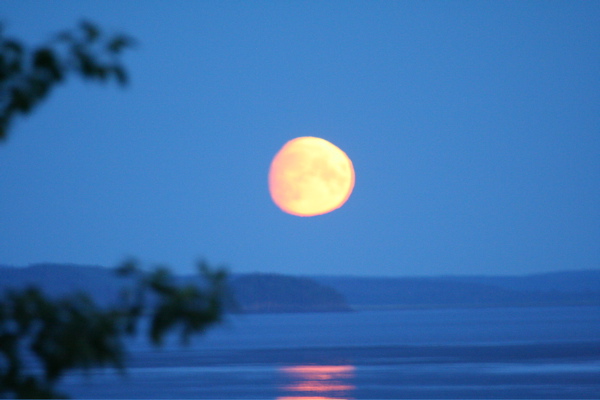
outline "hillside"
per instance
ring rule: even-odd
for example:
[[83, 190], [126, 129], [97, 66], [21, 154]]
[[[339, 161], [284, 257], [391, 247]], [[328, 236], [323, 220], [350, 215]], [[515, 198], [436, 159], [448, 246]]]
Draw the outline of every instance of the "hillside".
[[[234, 312], [307, 312], [346, 311], [350, 310], [343, 296], [333, 289], [309, 278], [272, 274], [245, 274], [230, 277], [229, 287], [233, 298], [230, 309]], [[98, 304], [107, 305], [117, 301], [120, 291], [129, 281], [116, 276], [112, 270], [105, 267], [53, 264], [40, 264], [22, 268], [0, 266], [0, 291], [9, 288], [21, 288], [32, 285], [40, 287], [51, 296], [60, 296], [79, 291], [87, 292]], [[201, 280], [196, 276], [178, 276], [179, 280], [201, 285]]]
[[313, 279], [302, 277], [294, 277], [277, 274], [243, 274], [233, 278], [230, 286], [243, 312], [290, 312], [323, 311], [349, 311], [350, 309], [342, 295], [327, 285], [319, 284]]
[[[350, 309], [399, 308], [478, 307], [600, 305], [600, 270], [584, 271], [568, 271], [522, 276], [455, 276], [433, 277], [366, 277], [332, 276], [303, 277], [275, 274], [235, 274], [230, 276], [229, 285], [237, 307], [230, 307], [233, 312], [300, 312], [345, 311]], [[102, 305], [114, 302], [126, 281], [116, 277], [112, 270], [96, 266], [41, 264], [23, 268], [0, 267], [0, 290], [9, 287], [39, 286], [52, 296], [62, 295], [80, 290], [87, 292]], [[188, 282], [201, 281], [196, 276], [179, 276], [180, 280]]]
[[328, 276], [314, 277], [318, 282], [333, 287], [345, 296], [349, 304], [358, 309], [363, 308], [466, 307], [581, 305], [600, 305], [600, 270], [588, 270], [586, 271], [566, 271], [551, 273], [520, 276], [459, 276], [402, 278], [394, 277], [350, 277]]

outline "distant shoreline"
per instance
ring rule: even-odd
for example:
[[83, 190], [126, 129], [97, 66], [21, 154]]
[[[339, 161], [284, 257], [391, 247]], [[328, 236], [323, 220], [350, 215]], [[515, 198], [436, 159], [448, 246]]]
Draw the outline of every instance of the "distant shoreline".
[[[235, 301], [227, 313], [252, 314], [343, 312], [375, 310], [418, 310], [547, 307], [600, 306], [600, 270], [580, 270], [521, 276], [407, 277], [384, 278], [379, 277], [325, 276], [303, 276], [266, 273], [236, 274], [229, 275], [229, 285]], [[11, 288], [19, 289], [31, 285], [37, 286], [51, 296], [62, 296], [78, 291], [85, 291], [100, 305], [108, 304], [118, 298], [123, 282], [110, 268], [61, 264], [40, 264], [27, 267], [14, 267], [0, 266], [0, 290]], [[176, 277], [189, 283], [203, 284], [198, 276], [187, 276]]]
[[359, 312], [362, 311], [382, 311], [405, 310], [428, 310], [451, 309], [476, 309], [499, 308], [542, 308], [565, 307], [598, 307], [600, 304], [592, 302], [574, 302], [572, 303], [558, 303], [554, 304], [548, 303], [524, 303], [504, 304], [500, 303], [496, 304], [478, 304], [474, 303], [456, 304], [416, 304], [412, 305], [400, 304], [364, 305], [357, 305], [349, 304], [353, 311]]

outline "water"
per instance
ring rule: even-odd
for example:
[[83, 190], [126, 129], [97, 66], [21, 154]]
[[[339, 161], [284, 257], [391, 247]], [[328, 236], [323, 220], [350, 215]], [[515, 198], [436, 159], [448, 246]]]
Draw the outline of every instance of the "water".
[[349, 313], [291, 314], [230, 316], [226, 324], [210, 331], [188, 347], [180, 347], [174, 339], [161, 350], [151, 349], [142, 341], [134, 342], [126, 376], [111, 370], [99, 370], [87, 375], [73, 374], [66, 378], [60, 389], [76, 398], [185, 398], [208, 399], [303, 399], [496, 398], [598, 398], [600, 393], [600, 307], [566, 307], [562, 308], [512, 308], [368, 311]]

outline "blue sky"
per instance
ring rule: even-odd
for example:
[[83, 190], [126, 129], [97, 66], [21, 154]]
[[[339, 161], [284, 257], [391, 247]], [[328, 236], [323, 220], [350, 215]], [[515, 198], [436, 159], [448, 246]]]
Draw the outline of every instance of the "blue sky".
[[[124, 57], [133, 82], [126, 90], [82, 82], [75, 76], [29, 117], [18, 121], [0, 151], [0, 264], [21, 266], [43, 261], [114, 266], [130, 255], [148, 264], [164, 263], [181, 272], [191, 272], [200, 257], [236, 272], [377, 275], [519, 274], [600, 267], [600, 1], [426, 1], [227, 2], [7, 1], [0, 5], [6, 33], [36, 45], [86, 17], [110, 32], [125, 32], [137, 38], [139, 46]], [[352, 159], [356, 172], [355, 190], [345, 206], [327, 215], [303, 219], [283, 213], [271, 202], [266, 179], [271, 159], [285, 142], [297, 136], [319, 136], [339, 146]]]

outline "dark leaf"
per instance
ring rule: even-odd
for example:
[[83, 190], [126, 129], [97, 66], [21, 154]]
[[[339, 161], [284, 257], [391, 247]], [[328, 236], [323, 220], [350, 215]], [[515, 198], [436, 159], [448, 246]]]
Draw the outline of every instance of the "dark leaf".
[[78, 58], [80, 71], [84, 77], [89, 78], [95, 78], [96, 74], [97, 67], [95, 61], [92, 56], [85, 52], [80, 50], [77, 50], [74, 55]]
[[11, 62], [7, 64], [7, 72], [11, 77], [14, 75], [20, 74], [22, 71], [22, 62], [21, 58], [16, 58]]
[[17, 42], [8, 41], [3, 44], [4, 48], [1, 50], [0, 59], [0, 82], [4, 82], [11, 78], [22, 71], [22, 48]]
[[99, 36], [100, 35], [100, 31], [98, 27], [92, 23], [84, 20], [80, 23], [80, 27], [84, 32], [86, 41], [91, 42], [95, 41]]
[[123, 35], [120, 35], [113, 38], [113, 39], [109, 41], [107, 47], [108, 51], [114, 54], [119, 54], [124, 48], [129, 47], [133, 44], [133, 41], [129, 38], [128, 37]]
[[105, 67], [98, 65], [97, 64], [95, 73], [96, 77], [102, 81], [106, 81], [106, 79], [109, 73], [109, 71], [108, 67]]
[[54, 83], [53, 81], [44, 76], [40, 77], [33, 77], [28, 81], [29, 87], [29, 96], [35, 99], [36, 102], [46, 97]]
[[120, 266], [116, 268], [116, 271], [117, 275], [122, 276], [128, 276], [132, 275], [137, 272], [137, 268], [135, 260], [127, 260]]
[[119, 84], [123, 86], [127, 85], [128, 81], [128, 76], [125, 70], [122, 66], [117, 65], [112, 67], [112, 71]]
[[54, 80], [62, 80], [62, 72], [56, 57], [53, 51], [47, 48], [41, 48], [34, 53], [34, 68], [47, 71]]
[[3, 56], [5, 55], [0, 54], [0, 82], [4, 82], [8, 74], [8, 64], [7, 59]]
[[159, 267], [153, 272], [148, 276], [147, 280], [149, 288], [153, 290], [160, 295], [173, 295], [175, 289], [172, 284], [172, 277], [167, 269], [163, 267]]
[[25, 113], [29, 113], [32, 107], [35, 100], [31, 98], [27, 92], [19, 88], [13, 88], [11, 92], [11, 96], [12, 100], [10, 104], [11, 108]]
[[12, 52], [19, 56], [23, 55], [23, 48], [21, 44], [13, 40], [8, 40], [4, 41], [3, 46], [8, 52]]

